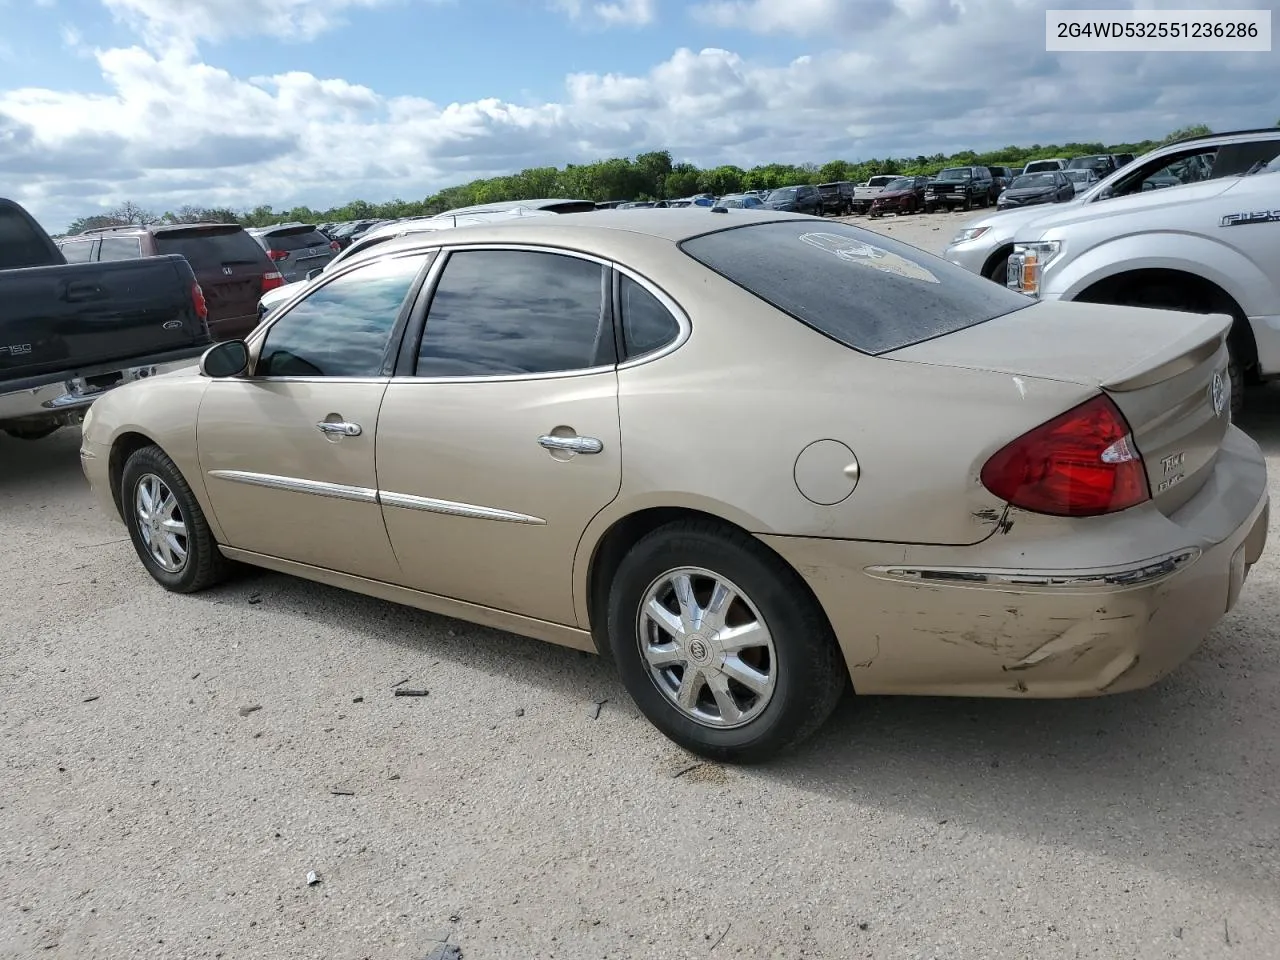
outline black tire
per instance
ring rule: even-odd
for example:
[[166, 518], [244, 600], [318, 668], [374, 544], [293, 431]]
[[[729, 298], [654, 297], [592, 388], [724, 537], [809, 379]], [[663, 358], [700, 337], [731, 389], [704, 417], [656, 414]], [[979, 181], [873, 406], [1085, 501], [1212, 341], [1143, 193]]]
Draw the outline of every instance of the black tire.
[[[800, 576], [755, 539], [736, 529], [710, 520], [688, 520], [665, 525], [639, 540], [622, 559], [609, 591], [608, 633], [611, 652], [625, 686], [641, 711], [667, 737], [690, 752], [715, 760], [745, 763], [761, 762], [805, 740], [827, 720], [848, 684], [848, 670], [829, 623]], [[641, 651], [640, 612], [648, 588], [669, 572], [682, 567], [700, 567], [732, 582], [757, 610], [772, 637], [773, 653], [768, 665], [774, 675], [772, 695], [752, 720], [733, 728], [709, 726], [684, 713], [661, 689]]]
[[36, 426], [25, 426], [21, 425], [5, 428], [4, 432], [15, 439], [34, 441], [42, 439], [51, 435], [61, 428], [59, 424]]
[[[158, 446], [151, 445], [137, 450], [128, 458], [121, 473], [120, 502], [126, 526], [139, 557], [151, 576], [165, 589], [179, 593], [191, 593], [205, 589], [225, 580], [234, 567], [220, 552], [200, 505], [176, 465]], [[135, 504], [139, 485], [149, 477], [157, 478], [175, 499], [179, 516], [186, 529], [185, 542], [185, 561], [179, 570], [167, 570], [153, 555], [141, 531], [141, 524]]]
[[1008, 267], [1009, 257], [1007, 254], [1004, 258], [999, 258], [989, 267], [984, 275], [986, 278], [1003, 286], [1007, 284], [1008, 276]]

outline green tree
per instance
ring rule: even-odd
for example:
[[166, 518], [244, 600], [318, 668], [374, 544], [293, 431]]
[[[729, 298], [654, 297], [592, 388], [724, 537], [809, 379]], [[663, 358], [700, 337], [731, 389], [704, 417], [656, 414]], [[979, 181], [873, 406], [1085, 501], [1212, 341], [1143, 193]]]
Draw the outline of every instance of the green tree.
[[1191, 125], [1177, 129], [1169, 133], [1160, 143], [1164, 144], [1193, 137], [1207, 136], [1213, 133], [1212, 129], [1207, 125], [1202, 123]]

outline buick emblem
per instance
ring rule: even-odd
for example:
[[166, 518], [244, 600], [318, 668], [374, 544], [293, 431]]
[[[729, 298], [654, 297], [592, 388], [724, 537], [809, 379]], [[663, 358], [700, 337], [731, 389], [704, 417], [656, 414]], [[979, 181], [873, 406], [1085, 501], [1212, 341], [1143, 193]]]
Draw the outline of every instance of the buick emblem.
[[1229, 388], [1220, 373], [1215, 373], [1212, 379], [1210, 390], [1215, 415], [1222, 416], [1228, 405], [1229, 393]]
[[223, 274], [229, 276], [233, 274], [233, 269], [227, 266], [223, 266], [222, 269]]

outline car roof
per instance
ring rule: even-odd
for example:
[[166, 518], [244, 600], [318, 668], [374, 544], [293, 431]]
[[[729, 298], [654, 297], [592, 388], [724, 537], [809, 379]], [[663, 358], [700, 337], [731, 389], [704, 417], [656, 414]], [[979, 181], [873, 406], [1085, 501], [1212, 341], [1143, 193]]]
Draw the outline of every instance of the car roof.
[[729, 208], [691, 207], [676, 209], [659, 217], [647, 210], [603, 210], [594, 212], [498, 221], [488, 224], [472, 224], [442, 231], [414, 232], [375, 245], [365, 254], [353, 257], [347, 262], [356, 263], [366, 258], [439, 246], [473, 243], [526, 244], [591, 249], [625, 257], [627, 245], [642, 237], [674, 243], [737, 226], [792, 220], [810, 221], [820, 230], [825, 222], [810, 216], [749, 208]]

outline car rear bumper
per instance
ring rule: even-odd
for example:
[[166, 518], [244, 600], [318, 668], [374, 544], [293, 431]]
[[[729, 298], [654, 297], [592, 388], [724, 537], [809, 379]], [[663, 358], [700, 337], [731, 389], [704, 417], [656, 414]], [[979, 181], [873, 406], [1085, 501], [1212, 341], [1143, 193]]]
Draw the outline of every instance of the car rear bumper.
[[[1269, 511], [1265, 460], [1256, 444], [1232, 427], [1212, 477], [1190, 502], [1169, 518], [1150, 507], [1081, 525], [1078, 538], [1035, 535], [1024, 543], [1002, 532], [972, 547], [924, 547], [768, 536], [760, 537], [802, 574], [829, 616], [858, 692], [873, 694], [959, 695], [993, 697], [1080, 697], [1138, 689], [1158, 681], [1186, 660], [1237, 601], [1250, 568], [1261, 556], [1267, 539]], [[1064, 568], [1052, 559], [1088, 555], [1112, 557], [1110, 564]]]
[[204, 344], [196, 350], [180, 351], [182, 358], [165, 362], [134, 366], [67, 379], [25, 390], [0, 394], [0, 422], [16, 421], [77, 423], [83, 418], [83, 414], [95, 400], [110, 389], [137, 380], [156, 376], [190, 367], [209, 346]]

